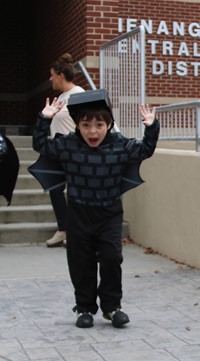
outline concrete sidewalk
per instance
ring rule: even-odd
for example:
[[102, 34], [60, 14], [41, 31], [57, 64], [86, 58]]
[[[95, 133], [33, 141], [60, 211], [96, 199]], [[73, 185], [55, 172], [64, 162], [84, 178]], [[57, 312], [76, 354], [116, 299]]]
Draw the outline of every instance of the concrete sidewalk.
[[80, 329], [75, 326], [75, 315], [72, 311], [74, 304], [73, 290], [68, 272], [65, 248], [48, 249], [45, 245], [39, 246], [8, 246], [0, 248], [0, 361], [136, 361], [200, 361], [200, 271], [179, 265], [159, 255], [145, 254], [142, 248], [132, 244], [123, 246], [124, 259], [123, 268], [123, 288], [124, 292], [123, 309], [129, 315], [131, 322], [122, 329], [116, 329], [112, 327], [110, 322], [103, 319], [100, 310], [94, 318], [94, 327], [89, 329]]

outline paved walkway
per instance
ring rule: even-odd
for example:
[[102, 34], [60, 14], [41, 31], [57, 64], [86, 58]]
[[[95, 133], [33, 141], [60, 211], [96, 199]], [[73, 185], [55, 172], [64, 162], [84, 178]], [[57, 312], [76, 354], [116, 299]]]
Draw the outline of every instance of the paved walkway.
[[129, 314], [131, 322], [122, 329], [116, 329], [111, 326], [110, 322], [103, 319], [99, 311], [95, 317], [94, 327], [89, 329], [80, 329], [75, 326], [75, 314], [71, 311], [74, 304], [73, 290], [69, 278], [64, 248], [49, 249], [44, 246], [9, 246], [0, 248], [0, 361], [118, 361], [200, 361], [200, 271], [179, 265], [159, 255], [145, 254], [143, 249], [134, 245], [126, 245], [122, 248], [124, 252], [123, 275], [123, 287], [124, 291], [123, 310]]

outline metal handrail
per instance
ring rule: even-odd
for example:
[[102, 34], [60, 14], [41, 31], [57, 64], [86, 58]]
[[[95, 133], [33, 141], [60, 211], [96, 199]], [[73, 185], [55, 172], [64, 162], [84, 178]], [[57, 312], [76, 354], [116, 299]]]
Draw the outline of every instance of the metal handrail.
[[156, 112], [161, 124], [161, 128], [160, 135], [159, 139], [161, 140], [165, 139], [170, 140], [195, 140], [196, 144], [196, 151], [200, 153], [200, 100], [194, 100], [194, 101], [172, 104], [157, 107]]

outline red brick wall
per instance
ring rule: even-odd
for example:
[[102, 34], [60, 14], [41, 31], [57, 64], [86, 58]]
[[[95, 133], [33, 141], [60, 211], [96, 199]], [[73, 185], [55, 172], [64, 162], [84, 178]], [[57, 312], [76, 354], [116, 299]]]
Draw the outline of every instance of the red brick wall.
[[118, 35], [118, 24], [119, 4], [118, 0], [107, 1], [103, 0], [86, 0], [87, 4], [86, 24], [87, 32], [87, 55], [94, 56], [99, 56], [99, 47], [104, 43], [112, 39]]

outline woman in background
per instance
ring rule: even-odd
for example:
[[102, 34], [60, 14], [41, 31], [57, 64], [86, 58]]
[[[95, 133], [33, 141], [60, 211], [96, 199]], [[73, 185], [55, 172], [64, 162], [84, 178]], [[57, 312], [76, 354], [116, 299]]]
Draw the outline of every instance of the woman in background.
[[[67, 104], [53, 117], [50, 129], [50, 133], [52, 138], [58, 133], [63, 134], [67, 134], [71, 131], [74, 131], [75, 127], [74, 123], [72, 119], [69, 114], [67, 106], [69, 97], [72, 94], [85, 91], [83, 88], [74, 84], [75, 72], [72, 60], [72, 56], [68, 53], [63, 53], [57, 60], [53, 62], [50, 68], [50, 80], [52, 84], [52, 88], [57, 91], [60, 91], [61, 93], [58, 98], [58, 101], [63, 101]], [[66, 233], [67, 211], [67, 206], [66, 197], [64, 193], [65, 189], [65, 185], [50, 191], [50, 198], [55, 215], [57, 223], [57, 230], [53, 236], [46, 241], [47, 247], [54, 247], [62, 245], [66, 245]]]

